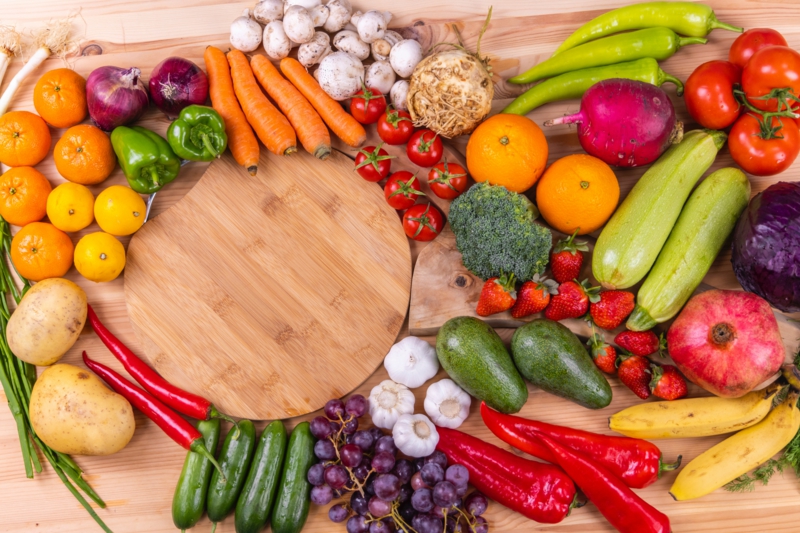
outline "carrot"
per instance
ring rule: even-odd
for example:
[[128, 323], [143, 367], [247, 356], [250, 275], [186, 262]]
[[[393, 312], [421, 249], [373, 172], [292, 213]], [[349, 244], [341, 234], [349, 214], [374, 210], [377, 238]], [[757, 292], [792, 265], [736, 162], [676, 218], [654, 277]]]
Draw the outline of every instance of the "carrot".
[[305, 69], [298, 61], [292, 58], [283, 58], [280, 63], [281, 70], [284, 74], [313, 106], [325, 122], [338, 137], [347, 144], [354, 147], [360, 146], [366, 139], [366, 132], [363, 126], [344, 110], [340, 104], [325, 93], [318, 83]]
[[294, 128], [301, 143], [307, 151], [323, 161], [331, 154], [330, 136], [327, 128], [317, 112], [296, 87], [286, 80], [272, 63], [264, 55], [256, 55], [251, 58], [251, 66], [256, 78], [272, 99], [286, 116]]
[[209, 91], [213, 108], [217, 111], [224, 120], [228, 137], [228, 145], [236, 162], [245, 167], [251, 175], [256, 175], [260, 149], [257, 140], [236, 98], [227, 60], [224, 53], [216, 47], [208, 46], [205, 51], [204, 58], [209, 79]]
[[245, 55], [241, 51], [233, 49], [227, 55], [230, 66], [234, 89], [237, 98], [249, 123], [253, 128], [261, 141], [269, 150], [278, 155], [288, 155], [296, 151], [296, 134], [286, 117], [278, 111], [262, 92], [255, 79], [253, 72]]

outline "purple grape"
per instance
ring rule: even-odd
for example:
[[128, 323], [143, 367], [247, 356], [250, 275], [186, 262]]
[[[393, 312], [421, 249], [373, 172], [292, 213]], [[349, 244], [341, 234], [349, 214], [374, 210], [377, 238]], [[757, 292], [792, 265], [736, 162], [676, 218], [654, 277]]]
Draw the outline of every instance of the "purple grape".
[[358, 481], [363, 483], [369, 475], [370, 471], [370, 467], [368, 464], [364, 464], [370, 459], [367, 457], [363, 457], [361, 464], [352, 471], [354, 475]]
[[379, 452], [373, 456], [371, 465], [374, 470], [379, 473], [386, 473], [391, 472], [395, 464], [395, 456], [387, 452]]
[[411, 462], [405, 459], [400, 459], [395, 462], [394, 467], [392, 471], [401, 481], [404, 484], [409, 482], [414, 472]]
[[364, 485], [364, 492], [367, 494], [371, 496], [375, 494], [374, 488], [374, 484], [375, 476], [371, 476]]
[[342, 426], [342, 423], [338, 421], [332, 421], [328, 424], [330, 424], [332, 434], [337, 434], [340, 430]]
[[355, 433], [358, 429], [359, 423], [357, 418], [349, 418], [345, 423], [343, 428], [343, 432], [347, 435], [351, 435]]
[[428, 486], [423, 480], [419, 471], [411, 477], [410, 484], [413, 490], [418, 490], [422, 488], [428, 488]]
[[374, 496], [369, 500], [368, 505], [369, 513], [374, 517], [382, 517], [390, 514], [391, 512], [392, 505], [389, 501], [381, 499], [377, 496]]
[[314, 452], [317, 458], [323, 461], [331, 461], [336, 459], [336, 450], [334, 445], [331, 441], [327, 440], [320, 440], [315, 443], [314, 448]]
[[358, 446], [364, 452], [369, 452], [373, 447], [375, 440], [371, 432], [366, 430], [359, 430], [354, 433], [352, 438], [352, 442]]
[[344, 487], [350, 478], [347, 471], [344, 466], [338, 464], [336, 465], [329, 465], [325, 470], [324, 477], [327, 484], [334, 489], [339, 489]]
[[406, 501], [400, 506], [398, 511], [401, 517], [406, 523], [410, 523], [416, 515], [417, 513], [410, 501]]
[[488, 533], [489, 529], [488, 523], [484, 517], [480, 516], [475, 518], [475, 523], [473, 529], [475, 533]]
[[317, 463], [312, 465], [307, 474], [307, 478], [308, 482], [315, 486], [319, 486], [325, 484], [324, 478], [325, 466], [321, 463]]
[[419, 531], [422, 524], [428, 520], [428, 515], [421, 513], [415, 515], [412, 519], [411, 525], [415, 530]]
[[368, 400], [363, 396], [358, 394], [350, 397], [345, 404], [345, 412], [348, 414], [358, 418], [362, 417], [366, 412], [368, 408]]
[[388, 525], [390, 524], [382, 520], [378, 521], [374, 521], [370, 523], [369, 533], [389, 533], [395, 529]]
[[397, 498], [398, 502], [402, 503], [410, 499], [411, 495], [412, 495], [413, 491], [409, 485], [402, 485]]
[[333, 492], [332, 488], [328, 485], [320, 485], [312, 488], [311, 493], [311, 500], [314, 504], [322, 506], [328, 504], [333, 498]]
[[422, 488], [414, 491], [411, 497], [411, 504], [415, 510], [421, 513], [426, 513], [430, 511], [434, 508], [434, 504], [431, 490], [427, 488]]
[[353, 444], [354, 434], [345, 434], [345, 444]]
[[439, 450], [435, 450], [433, 453], [425, 458], [425, 464], [434, 463], [439, 465], [443, 469], [441, 470], [446, 470], [447, 466], [447, 457], [443, 452]]
[[363, 455], [361, 448], [354, 444], [346, 444], [340, 449], [340, 454], [342, 465], [348, 468], [356, 468], [361, 463]]
[[367, 533], [369, 529], [366, 517], [360, 515], [356, 515], [349, 518], [346, 524], [346, 529], [347, 533]]
[[349, 512], [345, 505], [340, 503], [335, 505], [330, 508], [328, 514], [331, 521], [335, 523], [340, 523], [345, 521], [348, 517], [350, 513]]
[[488, 506], [488, 500], [485, 495], [477, 491], [473, 491], [464, 501], [464, 509], [470, 514], [477, 517], [482, 515], [486, 510]]
[[312, 434], [316, 439], [321, 440], [325, 439], [332, 434], [330, 423], [327, 418], [322, 416], [318, 416], [313, 419], [310, 423], [310, 430]]
[[384, 435], [377, 440], [375, 446], [375, 453], [386, 452], [396, 456], [397, 453], [397, 449], [395, 445], [393, 437], [386, 435]]
[[373, 427], [368, 430], [372, 435], [373, 437], [373, 442], [377, 442], [377, 440], [384, 436], [384, 433], [382, 429], [377, 427]]
[[431, 463], [426, 463], [420, 471], [421, 478], [428, 485], [432, 486], [444, 479], [444, 470], [437, 463], [429, 462]]
[[445, 479], [453, 484], [457, 489], [462, 487], [466, 488], [469, 482], [469, 471], [462, 464], [455, 464], [448, 467], [445, 472]]
[[359, 492], [354, 492], [351, 497], [350, 502], [350, 506], [354, 512], [362, 516], [366, 516], [368, 512], [368, 499], [360, 494]]
[[324, 414], [329, 420], [336, 421], [345, 414], [345, 404], [339, 399], [332, 399], [327, 402], [324, 407]]
[[424, 514], [418, 514], [413, 521], [412, 526], [419, 533], [441, 533], [443, 529], [443, 525], [442, 520], [435, 516]]
[[402, 485], [399, 479], [394, 474], [379, 474], [375, 481], [374, 486], [376, 496], [387, 501], [393, 501], [398, 497], [400, 489]]
[[424, 465], [425, 463], [425, 458], [417, 458], [413, 460], [414, 472], [419, 472]]
[[450, 481], [441, 481], [434, 486], [433, 493], [433, 499], [434, 503], [437, 507], [448, 508], [448, 509], [455, 504], [458, 499], [455, 486]]

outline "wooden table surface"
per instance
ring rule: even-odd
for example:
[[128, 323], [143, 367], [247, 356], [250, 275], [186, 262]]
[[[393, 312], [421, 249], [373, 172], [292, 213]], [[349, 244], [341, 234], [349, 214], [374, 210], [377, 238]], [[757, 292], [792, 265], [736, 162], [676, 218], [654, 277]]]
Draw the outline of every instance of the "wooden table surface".
[[[229, 23], [251, 2], [224, 2], [220, 0], [143, 0], [135, 3], [118, 0], [84, 0], [79, 3], [54, 0], [6, 1], [0, 14], [0, 24], [13, 24], [29, 30], [42, 26], [47, 18], [64, 16], [81, 8], [75, 23], [81, 35], [80, 49], [66, 61], [85, 77], [98, 65], [139, 66], [146, 78], [157, 63], [169, 55], [182, 55], [202, 65], [202, 52], [207, 45], [227, 46]], [[137, 432], [128, 447], [113, 457], [77, 457], [89, 480], [109, 506], [99, 514], [115, 532], [174, 532], [170, 509], [172, 494], [185, 454], [144, 417], [136, 414]], [[670, 474], [639, 494], [671, 517], [674, 532], [726, 531], [743, 533], [796, 531], [800, 515], [800, 482], [792, 475], [776, 476], [769, 485], [749, 494], [732, 494], [721, 490], [699, 500], [677, 503], [666, 494], [675, 474]], [[624, 4], [621, 0], [503, 0], [494, 2], [494, 19], [481, 49], [492, 56], [496, 83], [546, 58], [563, 38], [582, 23], [608, 9]], [[25, 479], [16, 431], [9, 410], [0, 406], [0, 499], [3, 510], [0, 532], [83, 532], [100, 531], [48, 467], [33, 480]], [[391, 27], [403, 27], [427, 44], [446, 33], [446, 23], [459, 20], [470, 44], [485, 15], [491, 0], [435, 0], [423, 1], [355, 0], [354, 5], [362, 10], [387, 9], [395, 13]], [[785, 35], [792, 46], [800, 49], [800, 13], [796, 0], [710, 0], [721, 20], [746, 27], [772, 27]], [[531, 396], [521, 415], [606, 433], [606, 419], [610, 414], [639, 401], [612, 377], [615, 398], [610, 407], [595, 413], [530, 387]], [[560, 524], [541, 526], [492, 502], [487, 516], [493, 532], [551, 531], [580, 533], [614, 531], [591, 504], [578, 510]], [[124, 308], [123, 278], [97, 286], [79, 277], [73, 270], [68, 277], [82, 285], [104, 321], [129, 347], [139, 349]], [[709, 45], [688, 47], [663, 65], [665, 70], [685, 80], [695, 66], [710, 59], [724, 59], [735, 34], [718, 30], [711, 34]], [[183, 168], [180, 178], [159, 194], [153, 213], [162, 212], [185, 194], [201, 177], [206, 165], [193, 164]], [[682, 453], [686, 462], [721, 439], [715, 438], [658, 442], [668, 462]], [[89, 329], [62, 361], [77, 364], [83, 348], [100, 360], [120, 368]], [[572, 129], [558, 128], [549, 132], [551, 160], [581, 150]], [[734, 288], [738, 286], [730, 270], [729, 253], [721, 254], [705, 281], [719, 287]], [[313, 507], [304, 532], [344, 532], [344, 526], [329, 523], [326, 508]], [[577, 101], [546, 106], [529, 115], [538, 122], [577, 109]], [[800, 163], [777, 178], [751, 178], [754, 194], [778, 180], [800, 180]], [[475, 401], [471, 416], [462, 429], [500, 445], [480, 421]], [[18, 94], [11, 108], [33, 110], [31, 94], [38, 75], [33, 74]], [[169, 124], [161, 114], [151, 109], [142, 124], [163, 132]], [[387, 377], [382, 367], [356, 391], [367, 396], [372, 387]], [[37, 167], [56, 185], [62, 181], [49, 157]], [[499, 82], [495, 109], [502, 107], [513, 89]], [[118, 168], [109, 180], [92, 191], [125, 181]], [[222, 533], [234, 531], [231, 517], [217, 528]], [[639, 171], [620, 171], [623, 186]], [[63, 67], [62, 59], [49, 59], [44, 69]], [[23, 62], [16, 60], [11, 66], [3, 88]], [[681, 99], [673, 98], [682, 119], [688, 119]], [[716, 166], [731, 164], [730, 157], [724, 149]], [[425, 390], [424, 386], [416, 391], [419, 413]], [[209, 531], [210, 523], [205, 519], [193, 531]], [[309, 417], [287, 420], [289, 427]], [[512, 331], [503, 329], [500, 333], [507, 341]], [[463, 152], [463, 138], [453, 144]], [[422, 247], [412, 245], [414, 259]], [[699, 394], [697, 387], [691, 386], [689, 394]], [[53, 131], [55, 141], [63, 131]]]

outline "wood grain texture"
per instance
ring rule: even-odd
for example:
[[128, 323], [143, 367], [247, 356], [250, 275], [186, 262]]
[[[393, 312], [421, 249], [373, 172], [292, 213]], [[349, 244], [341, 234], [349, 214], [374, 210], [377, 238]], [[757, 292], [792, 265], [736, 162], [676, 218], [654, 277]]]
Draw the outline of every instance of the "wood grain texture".
[[[120, 0], [82, 0], [78, 3], [53, 0], [29, 0], [3, 4], [3, 23], [31, 29], [41, 26], [48, 17], [62, 16], [81, 7], [76, 25], [82, 35], [80, 54], [66, 61], [84, 77], [99, 65], [140, 66], [146, 78], [153, 67], [168, 55], [183, 55], [202, 66], [203, 49], [210, 44], [226, 48], [230, 21], [253, 2], [214, 0], [143, 0], [134, 4]], [[524, 0], [441, 0], [393, 2], [389, 0], [353, 0], [357, 9], [387, 9], [395, 13], [391, 26], [419, 34], [423, 41], [450, 34], [447, 23], [458, 23], [468, 44], [472, 45], [490, 4], [494, 4], [493, 21], [482, 43], [482, 51], [492, 57], [497, 88], [494, 110], [501, 109], [524, 88], [510, 87], [501, 81], [545, 59], [570, 32], [601, 12], [628, 3], [624, 0], [562, 0], [555, 2]], [[174, 533], [170, 509], [172, 494], [185, 454], [152, 423], [137, 412], [137, 431], [128, 447], [112, 457], [77, 457], [89, 480], [110, 505], [99, 513], [116, 533]], [[675, 503], [667, 493], [675, 474], [671, 474], [638, 494], [670, 516], [674, 532], [786, 533], [796, 531], [800, 516], [800, 482], [791, 474], [777, 477], [751, 494], [731, 494], [721, 490], [695, 501]], [[13, 418], [5, 407], [0, 407], [0, 499], [5, 510], [0, 531], [16, 533], [71, 533], [100, 531], [48, 467], [34, 480], [25, 480]], [[529, 386], [531, 396], [520, 415], [607, 434], [606, 417], [640, 401], [612, 378], [613, 404], [599, 412], [590, 411]], [[709, 0], [721, 20], [749, 27], [773, 27], [785, 35], [791, 45], [800, 49], [800, 13], [794, 0]], [[487, 517], [494, 533], [544, 532], [606, 533], [613, 530], [592, 505], [576, 510], [560, 525], [543, 525], [532, 522], [492, 502]], [[101, 286], [85, 281], [73, 271], [67, 277], [85, 288], [92, 304], [112, 331], [137, 353], [145, 353], [128, 320], [123, 291], [123, 278]], [[664, 69], [684, 80], [700, 62], [724, 58], [735, 34], [714, 31], [708, 45], [687, 47], [663, 65]], [[180, 178], [160, 192], [153, 213], [162, 213], [193, 188], [208, 165], [195, 162], [182, 169]], [[667, 462], [682, 454], [687, 462], [723, 437], [658, 441]], [[80, 365], [80, 350], [117, 369], [121, 368], [88, 328], [63, 361]], [[550, 143], [550, 161], [581, 150], [573, 129], [563, 125], [546, 132]], [[737, 288], [729, 268], [729, 253], [722, 253], [705, 280], [716, 287]], [[342, 533], [345, 529], [328, 521], [326, 508], [313, 507], [304, 533]], [[537, 122], [578, 110], [577, 100], [547, 105], [531, 115]], [[475, 402], [463, 430], [507, 448], [482, 425]], [[750, 179], [755, 193], [778, 181], [800, 181], [800, 163], [778, 177]], [[33, 110], [31, 94], [38, 75], [32, 75], [13, 101], [13, 109]], [[169, 123], [158, 111], [150, 110], [141, 124], [163, 133]], [[381, 367], [355, 391], [365, 395], [388, 375]], [[55, 186], [62, 181], [49, 157], [37, 167]], [[624, 190], [628, 190], [639, 174], [629, 170], [617, 172]], [[107, 182], [91, 189], [96, 195], [107, 185], [125, 183], [118, 168]], [[19, 60], [12, 62], [3, 87], [23, 64]], [[231, 517], [219, 525], [218, 532], [233, 533]], [[714, 168], [732, 164], [726, 148]], [[419, 412], [428, 385], [415, 390]], [[450, 146], [463, 154], [467, 139], [456, 139]], [[672, 98], [682, 119], [688, 118], [681, 99]], [[61, 67], [65, 63], [53, 57], [41, 70]], [[411, 242], [412, 261], [426, 245]], [[210, 531], [210, 523], [204, 519], [192, 531]], [[286, 420], [290, 428], [313, 414]], [[503, 329], [498, 332], [507, 342], [514, 330]], [[397, 160], [392, 164], [414, 171], [413, 165]], [[73, 238], [98, 229], [94, 224]], [[690, 387], [690, 395], [702, 394], [697, 387]], [[54, 143], [64, 131], [53, 130]], [[391, 148], [390, 153], [401, 154], [403, 149]], [[441, 371], [431, 382], [445, 377]]]

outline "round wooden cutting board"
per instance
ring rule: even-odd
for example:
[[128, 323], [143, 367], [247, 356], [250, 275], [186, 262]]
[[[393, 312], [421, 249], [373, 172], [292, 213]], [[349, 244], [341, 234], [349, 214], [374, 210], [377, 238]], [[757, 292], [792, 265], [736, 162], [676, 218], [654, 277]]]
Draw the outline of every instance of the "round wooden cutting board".
[[125, 295], [130, 319], [150, 363], [170, 382], [207, 398], [226, 414], [254, 419], [273, 419], [301, 415], [321, 408], [328, 399], [341, 397], [362, 383], [375, 371], [400, 331], [409, 302], [411, 265], [409, 245], [395, 211], [386, 204], [378, 187], [355, 176], [351, 161], [337, 152], [324, 164], [305, 153], [281, 158], [263, 150], [257, 176], [251, 176], [227, 154], [211, 164], [199, 183], [180, 202], [150, 221], [130, 240], [125, 278]]

